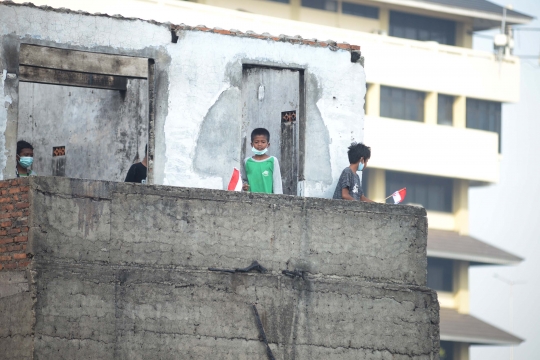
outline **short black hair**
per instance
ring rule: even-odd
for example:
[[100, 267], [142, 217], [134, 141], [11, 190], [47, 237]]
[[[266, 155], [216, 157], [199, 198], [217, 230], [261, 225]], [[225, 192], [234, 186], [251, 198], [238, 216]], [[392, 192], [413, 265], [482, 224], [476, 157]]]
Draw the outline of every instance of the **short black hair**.
[[364, 160], [369, 160], [371, 155], [371, 148], [367, 146], [362, 143], [358, 143], [354, 142], [348, 148], [348, 156], [350, 164], [352, 164], [357, 163], [363, 156]]
[[253, 142], [255, 136], [261, 135], [266, 136], [268, 142], [270, 142], [270, 134], [268, 130], [264, 128], [257, 128], [253, 130], [251, 134], [251, 142]]
[[33, 146], [30, 143], [23, 140], [21, 140], [17, 142], [17, 150], [16, 150], [17, 155], [20, 155], [21, 151], [24, 149], [28, 148], [32, 150], [34, 150]]

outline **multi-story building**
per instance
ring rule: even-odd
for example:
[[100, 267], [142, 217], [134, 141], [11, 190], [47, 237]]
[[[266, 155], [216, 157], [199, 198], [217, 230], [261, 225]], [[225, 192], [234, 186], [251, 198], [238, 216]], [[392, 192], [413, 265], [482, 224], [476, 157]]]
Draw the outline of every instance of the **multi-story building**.
[[[364, 188], [370, 198], [381, 201], [395, 190], [407, 187], [406, 203], [422, 204], [427, 210], [429, 223], [428, 246], [428, 285], [438, 291], [441, 310], [441, 359], [468, 360], [469, 345], [516, 345], [524, 340], [470, 315], [468, 273], [469, 266], [518, 264], [522, 259], [468, 235], [468, 191], [471, 186], [483, 186], [497, 182], [499, 178], [499, 162], [504, 153], [500, 147], [501, 127], [501, 105], [519, 101], [520, 61], [505, 48], [497, 54], [472, 49], [474, 32], [527, 23], [532, 17], [496, 5], [485, 0], [273, 0], [197, 0], [198, 4], [169, 0], [142, 0], [136, 1], [120, 0], [77, 3], [76, 7], [89, 11], [114, 13], [176, 23], [201, 24], [276, 34], [299, 34], [303, 37], [338, 40], [361, 45], [368, 84], [365, 108], [365, 143], [373, 148], [373, 156], [363, 177]], [[50, 0], [35, 2], [74, 8], [73, 2]]]
[[441, 313], [441, 359], [462, 360], [469, 359], [469, 345], [516, 345], [524, 340], [470, 315], [468, 271], [470, 266], [518, 264], [522, 259], [468, 235], [468, 191], [470, 186], [481, 186], [497, 182], [499, 177], [501, 122], [501, 107], [503, 103], [519, 101], [519, 59], [511, 56], [508, 48], [496, 54], [472, 50], [474, 32], [503, 27], [508, 35], [508, 26], [527, 23], [531, 17], [499, 6], [484, 0], [416, 0], [411, 1], [389, 0], [280, 0], [272, 1], [250, 0], [199, 0], [200, 3], [361, 32], [353, 36], [343, 33], [345, 38], [361, 45], [366, 61], [367, 90], [365, 113], [365, 143], [373, 147], [373, 157], [362, 179], [368, 197], [379, 201], [399, 189], [407, 187], [406, 202], [420, 204], [426, 208], [429, 222], [428, 247], [428, 285], [438, 291]]

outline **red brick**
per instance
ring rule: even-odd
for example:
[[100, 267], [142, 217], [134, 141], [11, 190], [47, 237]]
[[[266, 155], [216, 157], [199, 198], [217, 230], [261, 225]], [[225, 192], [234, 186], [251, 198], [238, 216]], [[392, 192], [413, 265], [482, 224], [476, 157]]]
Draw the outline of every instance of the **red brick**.
[[28, 245], [24, 244], [22, 246], [22, 250], [25, 251], [27, 246]]
[[341, 49], [346, 49], [346, 50], [350, 49], [350, 45], [348, 44], [343, 43], [339, 43], [338, 42], [337, 47]]
[[0, 247], [0, 253], [8, 252], [8, 248], [6, 247]]
[[14, 209], [14, 205], [9, 204], [7, 205], [2, 206], [1, 210], [2, 212], [7, 211], [15, 210]]
[[13, 213], [0, 213], [0, 219], [4, 219], [11, 218], [13, 215]]
[[6, 248], [9, 252], [18, 251], [22, 250], [22, 245], [13, 245]]
[[27, 202], [20, 202], [16, 204], [16, 208], [18, 209], [22, 209], [27, 208], [29, 207], [29, 203]]
[[28, 197], [29, 197], [28, 193], [25, 193], [20, 196], [22, 200], [27, 201], [28, 201]]
[[3, 228], [11, 227], [12, 223], [11, 221], [5, 221], [0, 223], [0, 227]]
[[9, 186], [9, 182], [7, 181], [0, 181], [0, 188], [4, 188]]
[[19, 212], [13, 212], [11, 213], [12, 217], [21, 217], [23, 216], [23, 212], [21, 211], [17, 211]]
[[2, 197], [4, 198], [0, 198], [0, 204], [4, 203], [8, 203], [12, 201], [11, 198], [7, 197]]
[[9, 230], [9, 234], [17, 234], [21, 232], [21, 229], [19, 228], [13, 228]]
[[229, 35], [232, 33], [228, 30], [218, 29], [214, 29], [213, 32], [216, 33], [225, 35]]
[[17, 267], [17, 263], [10, 263], [8, 264], [4, 264], [4, 268], [9, 270], [10, 269], [16, 269]]
[[24, 261], [19, 261], [18, 264], [18, 268], [26, 268], [30, 263], [31, 262], [26, 260]]
[[28, 241], [28, 237], [26, 236], [18, 236], [14, 238], [14, 241], [17, 242], [24, 242]]
[[15, 240], [11, 237], [7, 237], [5, 238], [0, 238], [0, 245], [3, 244], [11, 243]]
[[20, 192], [20, 188], [18, 187], [14, 187], [9, 189], [9, 194], [15, 194]]
[[356, 45], [351, 45], [351, 50], [359, 50], [361, 49], [360, 46]]
[[1, 263], [0, 266], [0, 272], [3, 268], [3, 265]]
[[4, 256], [0, 256], [0, 261], [9, 261], [11, 260], [11, 256], [7, 255], [2, 255]]
[[7, 230], [0, 230], [0, 236], [4, 236], [7, 235]]
[[28, 192], [29, 190], [29, 186], [21, 186], [20, 189], [21, 192]]
[[23, 253], [18, 253], [20, 254], [15, 254], [14, 253], [13, 258], [19, 260], [26, 259], [27, 255]]
[[20, 185], [20, 181], [16, 179], [15, 179], [11, 181], [10, 185], [12, 186], [16, 186]]

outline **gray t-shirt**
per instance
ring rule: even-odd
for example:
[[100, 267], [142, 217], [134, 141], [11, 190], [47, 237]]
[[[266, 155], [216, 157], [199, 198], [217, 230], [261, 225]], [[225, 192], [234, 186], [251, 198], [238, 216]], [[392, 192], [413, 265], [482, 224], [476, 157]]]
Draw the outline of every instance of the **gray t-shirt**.
[[363, 190], [361, 184], [360, 177], [355, 173], [348, 167], [343, 170], [343, 171], [338, 181], [333, 197], [333, 199], [342, 199], [342, 188], [349, 188], [349, 194], [356, 200], [360, 200], [363, 194]]

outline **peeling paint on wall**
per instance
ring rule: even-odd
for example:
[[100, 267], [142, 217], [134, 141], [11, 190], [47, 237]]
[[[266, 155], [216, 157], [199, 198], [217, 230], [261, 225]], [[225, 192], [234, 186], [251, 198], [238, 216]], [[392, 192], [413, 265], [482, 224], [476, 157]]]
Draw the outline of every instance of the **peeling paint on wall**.
[[[348, 165], [346, 152], [351, 140], [361, 141], [363, 137], [363, 108], [365, 88], [364, 68], [358, 63], [351, 62], [351, 45], [328, 42], [316, 42], [287, 37], [259, 39], [249, 34], [232, 35], [227, 31], [212, 31], [196, 28], [176, 27], [177, 42], [171, 42], [171, 26], [131, 19], [102, 16], [3, 3], [0, 13], [0, 37], [12, 39], [9, 49], [4, 45], [0, 50], [0, 61], [7, 51], [17, 53], [20, 42], [70, 49], [149, 58], [154, 60], [156, 65], [155, 86], [155, 128], [151, 130], [155, 140], [154, 177], [155, 183], [179, 186], [223, 189], [228, 181], [233, 166], [240, 167], [240, 138], [234, 135], [241, 126], [241, 102], [240, 98], [243, 64], [303, 70], [305, 77], [305, 99], [306, 111], [304, 180], [302, 184], [304, 196], [330, 197], [342, 169]], [[8, 113], [3, 105], [0, 109], [0, 131], [16, 134], [17, 112]], [[5, 154], [0, 154], [0, 169], [5, 169], [6, 162]], [[13, 145], [0, 138], [0, 150]], [[5, 99], [5, 85], [2, 79], [0, 99]], [[269, 89], [263, 89], [256, 95], [265, 98]], [[13, 129], [9, 130], [10, 123], [16, 124]], [[135, 153], [129, 158], [138, 157]]]

